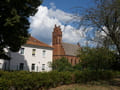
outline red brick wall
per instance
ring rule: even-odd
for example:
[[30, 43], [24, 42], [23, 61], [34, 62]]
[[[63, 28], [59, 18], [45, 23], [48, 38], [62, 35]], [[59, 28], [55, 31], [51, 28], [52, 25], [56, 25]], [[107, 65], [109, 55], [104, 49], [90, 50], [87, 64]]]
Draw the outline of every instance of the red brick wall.
[[53, 58], [53, 60], [59, 59], [63, 57], [67, 58], [69, 63], [71, 63], [73, 66], [79, 63], [80, 61], [78, 60], [80, 59], [75, 56], [71, 56], [63, 55], [59, 56], [61, 55], [54, 55]]
[[52, 38], [52, 42], [54, 50], [53, 51], [53, 55], [65, 55], [65, 52], [62, 46], [62, 32], [60, 26], [57, 27], [55, 24], [54, 30], [52, 34], [53, 35]]
[[79, 59], [75, 56], [69, 56], [65, 55], [65, 51], [63, 47], [62, 46], [62, 32], [60, 26], [57, 27], [56, 24], [53, 32], [52, 35], [52, 42], [54, 50], [53, 51], [53, 60], [59, 59], [63, 57], [65, 57], [69, 60], [67, 61], [73, 65], [77, 64], [78, 62], [79, 64]]

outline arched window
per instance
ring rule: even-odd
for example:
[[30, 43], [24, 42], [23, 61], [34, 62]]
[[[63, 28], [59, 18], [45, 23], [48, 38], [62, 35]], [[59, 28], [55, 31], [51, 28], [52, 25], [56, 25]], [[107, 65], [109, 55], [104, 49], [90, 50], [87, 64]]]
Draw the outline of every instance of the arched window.
[[59, 36], [57, 39], [57, 44], [59, 44]]
[[73, 61], [71, 58], [71, 65]]
[[61, 40], [59, 37], [59, 42], [60, 44]]
[[57, 38], [56, 40], [56, 45], [57, 43]]
[[75, 64], [77, 64], [76, 58], [75, 60]]

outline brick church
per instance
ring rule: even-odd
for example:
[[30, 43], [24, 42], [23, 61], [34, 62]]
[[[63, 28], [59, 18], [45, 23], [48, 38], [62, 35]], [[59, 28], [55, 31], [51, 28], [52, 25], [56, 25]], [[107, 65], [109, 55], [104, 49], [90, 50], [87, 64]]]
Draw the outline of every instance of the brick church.
[[67, 61], [73, 65], [77, 64], [78, 62], [79, 64], [79, 59], [76, 57], [77, 51], [78, 50], [80, 49], [80, 45], [78, 44], [76, 45], [62, 42], [62, 32], [60, 26], [57, 26], [55, 25], [52, 35], [52, 44], [54, 49], [53, 52], [53, 60], [60, 59], [61, 57], [65, 57], [69, 60]]

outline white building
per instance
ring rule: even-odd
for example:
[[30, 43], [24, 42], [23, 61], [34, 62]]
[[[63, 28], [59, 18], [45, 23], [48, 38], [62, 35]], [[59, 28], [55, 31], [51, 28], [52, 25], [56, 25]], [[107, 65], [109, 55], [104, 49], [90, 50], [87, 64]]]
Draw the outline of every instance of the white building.
[[53, 48], [50, 46], [38, 40], [33, 37], [30, 37], [28, 41], [27, 41], [25, 45], [23, 45], [19, 51], [20, 52], [9, 52], [9, 54], [11, 58], [11, 60], [9, 61], [5, 60], [7, 61], [1, 59], [0, 62], [0, 68], [3, 69], [18, 70], [35, 71], [33, 72], [49, 71], [53, 68], [49, 67], [49, 63], [52, 62], [53, 52]]

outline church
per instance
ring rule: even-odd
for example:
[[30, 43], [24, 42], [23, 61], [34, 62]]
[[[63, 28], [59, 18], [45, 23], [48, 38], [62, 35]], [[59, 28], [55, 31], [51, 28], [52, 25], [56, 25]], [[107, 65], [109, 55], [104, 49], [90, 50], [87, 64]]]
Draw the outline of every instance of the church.
[[62, 32], [60, 26], [56, 26], [56, 24], [52, 33], [52, 44], [54, 49], [53, 50], [53, 60], [55, 60], [59, 59], [63, 57], [67, 58], [69, 63], [72, 63], [70, 64], [75, 65], [79, 63], [79, 58], [76, 57], [77, 53], [77, 51], [81, 48], [79, 44], [76, 45], [63, 42], [62, 41]]

